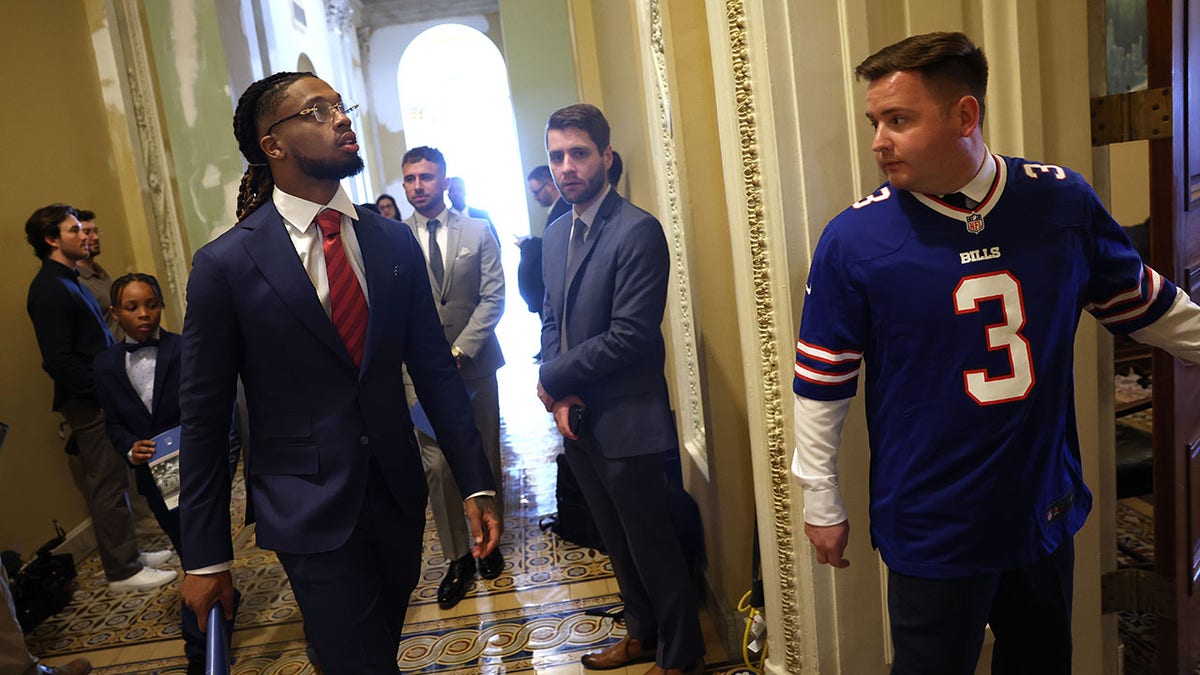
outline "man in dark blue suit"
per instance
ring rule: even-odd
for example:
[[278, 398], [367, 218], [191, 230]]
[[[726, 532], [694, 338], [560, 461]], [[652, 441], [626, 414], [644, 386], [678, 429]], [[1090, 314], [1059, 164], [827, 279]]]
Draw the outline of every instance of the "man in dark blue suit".
[[573, 209], [552, 223], [544, 234], [544, 260], [543, 271], [546, 291], [538, 394], [564, 437], [565, 455], [578, 480], [609, 554], [624, 603], [628, 635], [608, 648], [582, 657], [585, 668], [614, 669], [641, 661], [656, 661], [646, 675], [692, 675], [703, 672], [703, 642], [691, 579], [671, 513], [665, 453], [677, 451], [678, 443], [664, 375], [665, 347], [660, 327], [665, 310], [669, 263], [666, 240], [658, 220], [621, 197], [606, 181], [612, 155], [608, 122], [596, 107], [582, 103], [553, 112], [547, 124], [546, 145], [555, 183]]
[[235, 135], [249, 166], [239, 194], [239, 224], [194, 255], [183, 334], [181, 496], [185, 578], [182, 591], [186, 602], [202, 619], [217, 600], [231, 608], [228, 429], [238, 375], [242, 378], [250, 421], [245, 460], [247, 487], [255, 505], [258, 545], [278, 553], [305, 619], [308, 636], [326, 673], [393, 673], [408, 598], [419, 576], [427, 488], [400, 371], [405, 364], [462, 493], [475, 540], [474, 556], [483, 558], [496, 546], [501, 528], [492, 503], [494, 485], [465, 390], [435, 311], [422, 251], [409, 229], [354, 206], [338, 182], [362, 169], [348, 113], [353, 111], [329, 85], [308, 73], [277, 73], [251, 85], [241, 97], [234, 118]]

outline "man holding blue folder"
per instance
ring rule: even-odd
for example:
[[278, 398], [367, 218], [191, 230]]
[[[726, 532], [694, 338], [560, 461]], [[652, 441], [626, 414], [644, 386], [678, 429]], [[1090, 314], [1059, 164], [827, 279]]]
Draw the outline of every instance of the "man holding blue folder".
[[438, 320], [420, 247], [408, 229], [354, 205], [338, 182], [363, 168], [349, 114], [357, 108], [312, 73], [278, 73], [252, 84], [241, 96], [234, 117], [235, 136], [248, 163], [238, 201], [239, 224], [196, 253], [188, 286], [188, 307], [183, 329], [181, 510], [186, 577], [182, 589], [185, 601], [203, 620], [218, 600], [228, 612], [233, 594], [227, 455], [229, 415], [241, 376], [248, 410], [249, 437], [244, 458], [247, 489], [255, 507], [257, 544], [278, 554], [303, 615], [309, 639], [326, 674], [397, 673], [397, 653], [409, 597], [419, 578], [427, 490], [402, 383], [402, 366], [406, 365], [457, 482], [475, 533], [474, 555], [485, 558], [496, 547], [501, 528], [490, 493], [495, 488], [463, 384]]

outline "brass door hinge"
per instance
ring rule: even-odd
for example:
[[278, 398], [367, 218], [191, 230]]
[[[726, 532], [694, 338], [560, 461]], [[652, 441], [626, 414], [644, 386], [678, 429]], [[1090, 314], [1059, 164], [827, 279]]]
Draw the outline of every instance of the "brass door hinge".
[[1128, 141], [1165, 139], [1172, 137], [1172, 99], [1170, 87], [1138, 91], [1091, 98], [1091, 134], [1093, 147]]

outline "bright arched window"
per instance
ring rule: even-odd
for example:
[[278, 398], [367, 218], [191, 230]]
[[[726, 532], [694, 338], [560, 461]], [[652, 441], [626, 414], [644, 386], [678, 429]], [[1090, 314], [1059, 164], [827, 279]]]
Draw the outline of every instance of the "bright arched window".
[[460, 176], [466, 181], [468, 206], [488, 210], [500, 234], [503, 249], [512, 249], [513, 236], [529, 233], [524, 180], [506, 66], [503, 57], [493, 42], [478, 30], [459, 24], [442, 24], [426, 30], [413, 39], [400, 58], [397, 76], [405, 143], [409, 148], [424, 145], [436, 147], [446, 156], [448, 176]]

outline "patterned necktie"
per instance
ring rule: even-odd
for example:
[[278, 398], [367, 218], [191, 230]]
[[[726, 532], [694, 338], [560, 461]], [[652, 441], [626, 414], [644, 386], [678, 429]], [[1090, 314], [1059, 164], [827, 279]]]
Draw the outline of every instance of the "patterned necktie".
[[350, 265], [340, 236], [341, 226], [341, 213], [327, 208], [317, 216], [316, 223], [321, 230], [330, 297], [332, 323], [357, 366], [361, 366], [364, 353], [369, 314], [365, 297], [357, 277]]
[[[568, 244], [566, 270], [566, 274], [570, 275], [584, 248], [588, 226], [579, 218], [575, 218], [570, 239]], [[561, 351], [565, 352], [568, 348], [566, 319], [567, 314], [566, 301], [567, 293], [564, 293], [564, 301], [563, 322], [559, 325]], [[564, 279], [569, 284], [569, 276]]]
[[578, 260], [583, 251], [588, 227], [581, 218], [576, 218], [573, 225], [571, 237], [569, 241], [567, 255], [567, 274], [569, 274], [575, 264]]
[[429, 264], [437, 284], [437, 290], [441, 290], [444, 280], [444, 263], [442, 253], [439, 245], [437, 241], [436, 232], [440, 222], [436, 219], [427, 220], [428, 239]]

